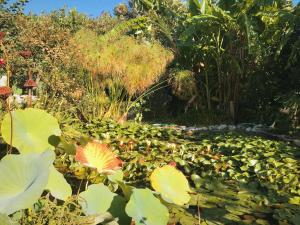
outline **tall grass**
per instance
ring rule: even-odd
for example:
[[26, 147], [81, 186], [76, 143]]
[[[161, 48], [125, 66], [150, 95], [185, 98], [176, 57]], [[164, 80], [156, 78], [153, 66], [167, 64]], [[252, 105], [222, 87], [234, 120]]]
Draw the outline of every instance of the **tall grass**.
[[138, 40], [133, 37], [124, 35], [116, 39], [110, 39], [103, 36], [98, 36], [93, 32], [89, 30], [80, 30], [75, 36], [71, 42], [72, 48], [76, 56], [74, 59], [86, 69], [103, 81], [106, 79], [110, 79], [124, 87], [127, 92], [130, 96], [141, 93], [158, 81], [161, 75], [165, 73], [166, 68], [173, 58], [173, 54], [167, 49], [157, 42], [152, 43], [148, 43]]

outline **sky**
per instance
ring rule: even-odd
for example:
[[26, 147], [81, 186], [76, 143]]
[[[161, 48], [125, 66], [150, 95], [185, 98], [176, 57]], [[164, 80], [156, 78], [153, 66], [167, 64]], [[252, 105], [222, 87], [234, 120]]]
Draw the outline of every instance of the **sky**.
[[42, 12], [42, 11], [46, 12], [50, 12], [51, 10], [63, 8], [65, 5], [69, 8], [75, 8], [80, 12], [86, 13], [87, 15], [94, 16], [92, 17], [98, 16], [104, 11], [108, 11], [112, 12], [112, 11], [114, 7], [115, 6], [120, 3], [125, 3], [128, 1], [126, 0], [30, 0], [25, 9], [25, 13], [32, 12], [38, 14]]
[[[94, 17], [99, 15], [104, 11], [109, 11], [111, 12], [116, 4], [121, 3], [127, 2], [127, 0], [30, 0], [25, 10], [26, 13], [30, 12], [30, 11], [37, 14], [41, 13], [42, 11], [47, 12], [51, 11], [52, 10], [62, 8], [66, 6], [69, 8], [74, 8], [74, 7], [80, 12], [86, 13], [88, 15]], [[292, 0], [295, 2], [293, 3], [298, 3], [300, 0]]]

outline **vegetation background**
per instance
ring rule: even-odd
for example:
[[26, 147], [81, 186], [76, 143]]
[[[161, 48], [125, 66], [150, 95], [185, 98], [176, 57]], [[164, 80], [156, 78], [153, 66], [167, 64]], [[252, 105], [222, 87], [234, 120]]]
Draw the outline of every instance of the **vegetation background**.
[[[4, 219], [17, 221], [24, 224], [93, 224], [95, 218], [78, 200], [79, 193], [87, 194], [89, 199], [95, 203], [94, 196], [106, 197], [118, 195], [123, 201], [123, 208], [115, 211], [124, 213], [124, 224], [130, 224], [133, 218], [137, 225], [144, 219], [144, 213], [152, 219], [159, 219], [162, 225], [169, 224], [252, 224], [299, 225], [300, 185], [299, 148], [290, 143], [271, 140], [238, 131], [226, 130], [213, 132], [153, 126], [153, 122], [182, 124], [196, 126], [218, 124], [257, 123], [272, 127], [272, 131], [290, 135], [297, 141], [300, 133], [300, 4], [296, 5], [288, 0], [188, 0], [134, 0], [116, 5], [112, 13], [105, 12], [94, 18], [73, 9], [64, 8], [37, 15], [23, 13], [28, 0], [0, 1], [0, 84], [5, 83], [5, 76], [11, 77], [9, 84], [4, 84], [0, 92], [2, 97], [1, 114], [1, 146], [1, 158], [0, 165], [11, 173], [10, 177], [4, 172], [0, 174], [8, 185], [0, 185], [0, 211], [14, 200], [20, 200], [21, 204], [10, 205], [9, 218], [5, 215]], [[180, 175], [184, 188], [173, 198], [181, 204], [167, 203], [149, 189], [152, 184], [150, 177], [154, 170], [162, 168]], [[46, 175], [38, 193], [29, 192], [35, 201], [34, 208], [27, 209], [30, 202], [26, 201], [27, 181], [31, 185], [38, 183], [32, 174], [50, 173], [50, 165], [53, 177], [60, 180], [47, 187]], [[157, 174], [155, 183], [169, 190], [180, 185], [169, 185], [170, 174], [165, 172], [163, 178]], [[144, 190], [145, 197], [136, 198], [137, 202], [129, 204], [132, 190]], [[16, 99], [33, 92], [34, 104], [24, 102], [20, 104]], [[149, 199], [160, 208], [160, 216], [153, 216], [152, 210], [157, 207], [147, 208]], [[107, 224], [122, 222], [120, 214], [109, 217]], [[117, 176], [107, 176], [103, 170], [122, 169]], [[91, 194], [89, 189], [94, 188], [107, 194]], [[131, 205], [132, 212], [124, 212], [125, 205]], [[106, 159], [114, 168], [104, 168]], [[35, 84], [28, 87], [28, 80]], [[13, 193], [8, 199], [5, 193]], [[110, 205], [101, 213], [107, 213]], [[35, 155], [30, 158], [26, 153]]]

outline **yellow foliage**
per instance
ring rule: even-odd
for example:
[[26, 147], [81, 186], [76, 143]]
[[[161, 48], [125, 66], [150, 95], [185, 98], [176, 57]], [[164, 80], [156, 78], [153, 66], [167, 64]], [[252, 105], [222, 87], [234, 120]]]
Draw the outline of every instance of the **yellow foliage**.
[[98, 36], [93, 32], [89, 30], [80, 30], [71, 41], [71, 48], [74, 52], [75, 55], [74, 60], [93, 74], [99, 76], [102, 81], [108, 78], [120, 83], [130, 95], [143, 92], [150, 86], [158, 80], [161, 75], [165, 72], [167, 66], [173, 58], [172, 52], [166, 49], [160, 43], [148, 43], [142, 42], [132, 37], [124, 35], [116, 39], [106, 38], [109, 36]]
[[171, 81], [172, 89], [172, 93], [179, 98], [183, 100], [188, 100], [190, 99], [197, 94], [197, 90], [196, 81], [193, 72], [188, 70], [178, 70], [180, 71], [175, 71], [173, 74], [174, 77], [173, 78]]
[[17, 26], [21, 28], [19, 38], [19, 40], [22, 44], [22, 48], [31, 50], [34, 54], [38, 53], [43, 55], [43, 60], [46, 60], [49, 64], [64, 62], [69, 60], [67, 49], [68, 40], [71, 36], [70, 31], [59, 26], [55, 24], [49, 16], [40, 16], [38, 19], [33, 16], [31, 17], [27, 17], [20, 15], [16, 19]]

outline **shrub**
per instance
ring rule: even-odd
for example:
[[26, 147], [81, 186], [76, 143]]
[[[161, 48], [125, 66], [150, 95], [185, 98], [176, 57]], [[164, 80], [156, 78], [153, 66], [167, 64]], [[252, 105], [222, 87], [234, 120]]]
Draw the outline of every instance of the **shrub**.
[[105, 36], [98, 37], [93, 31], [87, 30], [80, 30], [75, 36], [71, 43], [72, 48], [75, 52], [77, 63], [82, 65], [85, 69], [98, 76], [102, 80], [109, 78], [122, 85], [130, 95], [138, 94], [144, 91], [158, 80], [161, 75], [165, 72], [167, 66], [173, 58], [173, 54], [169, 50], [165, 49], [162, 45], [156, 42], [152, 43], [146, 43], [138, 40], [133, 37], [124, 35], [116, 39], [111, 40]]
[[172, 93], [180, 99], [183, 100], [188, 100], [190, 99], [197, 94], [197, 90], [196, 81], [193, 72], [188, 70], [180, 70], [174, 72], [173, 75], [174, 76], [171, 82], [172, 88]]

